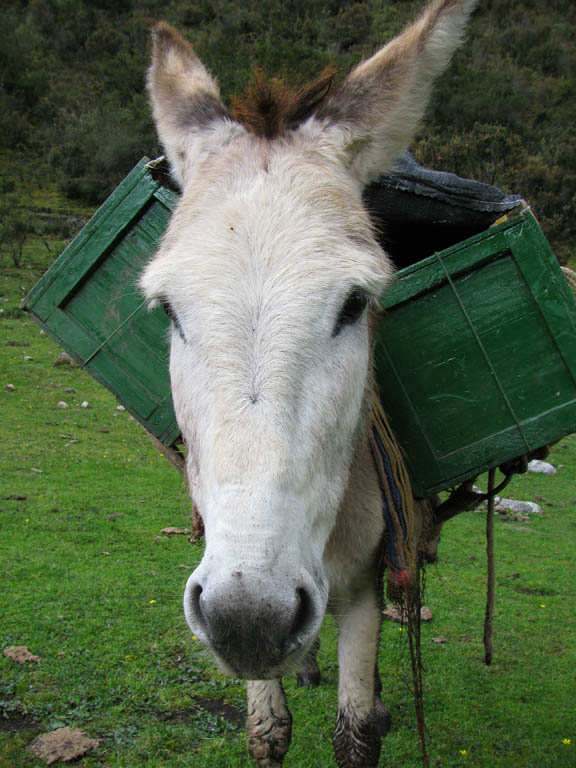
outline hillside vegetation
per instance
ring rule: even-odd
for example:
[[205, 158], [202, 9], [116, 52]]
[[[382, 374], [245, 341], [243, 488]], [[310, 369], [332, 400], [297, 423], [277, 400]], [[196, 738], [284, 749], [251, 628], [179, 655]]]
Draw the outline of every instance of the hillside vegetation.
[[[65, 195], [93, 206], [102, 201], [142, 155], [160, 153], [149, 113], [144, 85], [151, 24], [162, 18], [176, 25], [191, 40], [202, 58], [218, 77], [224, 94], [239, 94], [256, 68], [295, 79], [312, 77], [330, 62], [343, 73], [399, 30], [422, 6], [421, 0], [369, 0], [355, 3], [345, 0], [201, 0], [4, 0], [0, 22], [3, 44], [0, 50], [0, 149], [26, 161], [28, 180], [46, 164]], [[432, 106], [412, 150], [427, 165], [502, 186], [505, 190], [520, 193], [532, 204], [561, 262], [568, 259], [576, 231], [576, 132], [574, 113], [576, 90], [576, 4], [571, 0], [481, 0], [466, 44], [438, 86]], [[0, 163], [5, 231], [13, 206], [5, 202], [18, 188], [18, 179]], [[18, 240], [18, 228], [13, 221], [8, 240]]]

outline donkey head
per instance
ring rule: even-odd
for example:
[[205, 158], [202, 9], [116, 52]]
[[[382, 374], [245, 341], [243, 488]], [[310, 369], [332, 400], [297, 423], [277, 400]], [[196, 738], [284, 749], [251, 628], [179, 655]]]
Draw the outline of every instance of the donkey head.
[[172, 320], [170, 370], [176, 415], [187, 444], [191, 495], [205, 523], [206, 549], [202, 562], [189, 579], [185, 595], [185, 615], [194, 634], [214, 651], [224, 669], [240, 677], [261, 678], [278, 676], [310, 647], [322, 622], [329, 590], [323, 559], [325, 547], [337, 520], [352, 463], [365, 439], [371, 362], [368, 305], [376, 303], [393, 275], [389, 260], [377, 244], [361, 199], [363, 186], [376, 174], [387, 170], [410, 141], [426, 105], [434, 78], [444, 69], [460, 39], [474, 0], [437, 0], [414, 25], [352, 71], [336, 91], [328, 92], [326, 77], [300, 93], [259, 93], [270, 119], [244, 103], [233, 117], [220, 100], [217, 85], [186, 41], [164, 22], [154, 28], [149, 87], [157, 128], [182, 194], [158, 253], [143, 275], [142, 288], [152, 303], [162, 303]]

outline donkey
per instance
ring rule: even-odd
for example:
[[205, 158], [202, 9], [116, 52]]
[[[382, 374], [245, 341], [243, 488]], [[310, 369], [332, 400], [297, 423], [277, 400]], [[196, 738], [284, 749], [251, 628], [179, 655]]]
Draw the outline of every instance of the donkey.
[[186, 584], [183, 609], [192, 632], [211, 650], [223, 671], [247, 680], [249, 746], [259, 768], [280, 766], [290, 743], [291, 721], [280, 678], [298, 665], [310, 666], [325, 611], [334, 612], [339, 632], [338, 712], [333, 741], [339, 768], [376, 767], [388, 715], [380, 700], [376, 663], [381, 619], [381, 543], [385, 532], [380, 488], [368, 443], [371, 388], [372, 311], [394, 275], [390, 259], [377, 243], [362, 201], [362, 189], [377, 174], [389, 170], [411, 140], [428, 101], [433, 83], [459, 44], [476, 0], [434, 0], [410, 27], [357, 67], [333, 90], [329, 74], [298, 91], [258, 80], [251, 96], [231, 113], [220, 99], [217, 84], [181, 35], [163, 21], [155, 26], [148, 86], [157, 130], [182, 195], [157, 253], [143, 273], [140, 285], [151, 306], [162, 305], [171, 319], [170, 373], [175, 412], [188, 448], [187, 463], [191, 496], [205, 524], [205, 554]]

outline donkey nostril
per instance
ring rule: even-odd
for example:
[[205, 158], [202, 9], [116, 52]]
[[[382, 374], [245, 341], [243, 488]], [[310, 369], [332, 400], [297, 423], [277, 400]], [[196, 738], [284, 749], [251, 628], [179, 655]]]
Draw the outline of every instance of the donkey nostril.
[[291, 630], [291, 637], [296, 638], [301, 634], [306, 632], [313, 619], [313, 604], [310, 596], [305, 588], [301, 587], [296, 590], [296, 609], [294, 619]]
[[202, 605], [202, 597], [203, 589], [200, 584], [195, 584], [190, 591], [190, 602], [193, 613], [197, 620], [204, 626], [206, 625], [206, 617], [205, 617]]

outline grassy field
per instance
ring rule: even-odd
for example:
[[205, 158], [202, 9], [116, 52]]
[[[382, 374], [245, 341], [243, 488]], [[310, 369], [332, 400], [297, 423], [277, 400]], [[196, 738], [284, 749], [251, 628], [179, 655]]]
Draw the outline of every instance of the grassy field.
[[[0, 655], [0, 768], [34, 768], [43, 764], [26, 750], [37, 735], [62, 726], [80, 727], [101, 744], [79, 762], [86, 768], [238, 768], [251, 765], [242, 724], [245, 709], [242, 683], [221, 677], [185, 627], [181, 606], [184, 583], [203, 552], [200, 544], [190, 544], [186, 536], [163, 536], [164, 526], [191, 527], [189, 506], [180, 476], [155, 449], [127, 412], [118, 410], [115, 398], [75, 366], [53, 366], [59, 348], [17, 309], [20, 299], [41, 273], [48, 249], [43, 243], [31, 242], [20, 270], [0, 261], [0, 400], [2, 455], [0, 499], [1, 648], [25, 644], [41, 661], [20, 666]], [[483, 514], [467, 513], [446, 525], [440, 548], [440, 562], [427, 572], [425, 601], [435, 618], [423, 627], [427, 727], [432, 765], [513, 768], [559, 768], [576, 765], [576, 617], [574, 612], [576, 593], [576, 438], [563, 439], [551, 455], [559, 474], [551, 476], [528, 474], [515, 480], [506, 495], [540, 502], [545, 513], [528, 521], [496, 520], [497, 581], [494, 662], [485, 668], [481, 644], [485, 586]], [[330, 735], [336, 709], [337, 674], [334, 624], [329, 618], [322, 633], [321, 665], [325, 679], [319, 690], [302, 690], [286, 682], [295, 724], [293, 742], [285, 768], [322, 768], [333, 765]], [[394, 726], [383, 745], [382, 764], [394, 768], [415, 768], [420, 765], [413, 706], [409, 690], [406, 633], [387, 621], [382, 629], [380, 668]]]

